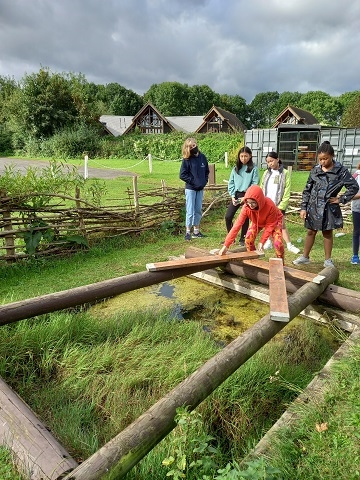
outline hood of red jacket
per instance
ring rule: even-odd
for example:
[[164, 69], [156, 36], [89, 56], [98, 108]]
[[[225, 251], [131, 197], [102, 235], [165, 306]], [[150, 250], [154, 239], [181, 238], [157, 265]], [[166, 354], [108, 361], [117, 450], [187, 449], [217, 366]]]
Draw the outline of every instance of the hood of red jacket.
[[262, 189], [257, 185], [251, 185], [247, 190], [244, 196], [244, 201], [251, 199], [255, 200], [258, 204], [259, 209], [260, 209], [264, 206], [265, 202], [265, 196]]

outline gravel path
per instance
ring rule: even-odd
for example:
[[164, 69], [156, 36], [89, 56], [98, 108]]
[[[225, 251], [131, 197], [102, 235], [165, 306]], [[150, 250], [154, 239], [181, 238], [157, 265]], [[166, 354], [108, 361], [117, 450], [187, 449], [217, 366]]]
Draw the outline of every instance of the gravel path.
[[[30, 166], [39, 169], [47, 167], [49, 164], [49, 162], [40, 160], [31, 160], [8, 158], [0, 158], [0, 176], [4, 171], [6, 166], [13, 165], [16, 171], [19, 171], [25, 173]], [[120, 176], [135, 176], [136, 174], [126, 171], [118, 169], [100, 168], [96, 168], [88, 167], [88, 178], [110, 179], [114, 179]], [[77, 167], [78, 172], [83, 175], [84, 173], [84, 165]]]

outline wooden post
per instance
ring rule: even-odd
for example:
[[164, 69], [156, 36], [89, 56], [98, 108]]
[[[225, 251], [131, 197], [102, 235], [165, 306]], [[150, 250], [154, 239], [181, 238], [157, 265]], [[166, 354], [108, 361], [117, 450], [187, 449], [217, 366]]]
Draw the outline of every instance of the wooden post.
[[152, 155], [150, 154], [148, 154], [149, 169], [149, 173], [152, 173]]
[[270, 320], [277, 321], [287, 322], [290, 320], [288, 306], [287, 295], [283, 263], [281, 258], [269, 258], [269, 283], [270, 305]]
[[23, 473], [26, 478], [30, 478], [28, 473], [31, 472], [31, 480], [39, 480], [46, 479], [55, 480], [61, 478], [66, 473], [75, 468], [78, 464], [51, 434], [48, 429], [12, 389], [0, 378], [0, 445], [5, 446], [11, 450], [16, 464], [19, 470]]
[[[5, 235], [5, 245], [6, 249], [5, 252], [5, 256], [8, 257], [7, 262], [13, 262], [15, 254], [15, 248], [14, 237], [13, 233], [8, 233], [10, 234]], [[5, 207], [4, 208], [2, 216], [3, 216], [3, 227], [4, 231], [9, 231], [9, 232], [13, 230], [12, 224], [11, 211]], [[6, 191], [1, 189], [0, 194], [0, 199], [6, 197]]]
[[[222, 383], [264, 345], [288, 324], [284, 322], [272, 322], [268, 314], [218, 353], [171, 391], [131, 424], [66, 476], [62, 480], [97, 480], [108, 474], [111, 478], [120, 479], [175, 427], [174, 418], [178, 407], [188, 406], [190, 411], [194, 409]], [[295, 295], [289, 296], [289, 310], [291, 319], [295, 318], [306, 306], [314, 301], [337, 276], [337, 270], [332, 267], [327, 267], [321, 273], [327, 278], [322, 284], [309, 283], [300, 288]]]
[[228, 168], [228, 152], [225, 152], [225, 167]]
[[140, 214], [139, 213], [139, 203], [138, 188], [137, 177], [136, 175], [132, 177], [133, 179], [133, 188], [134, 204], [136, 215]]
[[85, 226], [83, 214], [81, 212], [80, 192], [80, 190], [79, 186], [76, 186], [75, 195], [75, 199], [78, 217], [79, 219], [79, 229], [84, 238], [87, 238], [87, 232]]
[[88, 160], [89, 158], [87, 154], [85, 154], [84, 159], [84, 179], [87, 179], [88, 177]]
[[214, 185], [216, 184], [215, 175], [215, 164], [209, 164], [209, 185]]

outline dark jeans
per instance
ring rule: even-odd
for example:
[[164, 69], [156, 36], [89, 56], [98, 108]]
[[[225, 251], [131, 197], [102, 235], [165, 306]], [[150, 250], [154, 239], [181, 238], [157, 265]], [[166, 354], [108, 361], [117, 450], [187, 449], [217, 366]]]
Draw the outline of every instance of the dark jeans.
[[352, 241], [353, 251], [353, 255], [357, 255], [359, 254], [360, 234], [360, 212], [354, 212], [353, 210], [352, 214], [353, 226], [353, 237]]
[[[240, 205], [238, 205], [234, 206], [232, 202], [231, 202], [228, 207], [225, 216], [225, 220], [227, 231], [228, 232], [230, 231], [233, 225], [233, 219], [236, 213], [240, 207]], [[246, 220], [241, 229], [241, 234], [239, 239], [244, 240], [246, 234], [249, 226], [249, 219], [246, 219]], [[245, 194], [245, 192], [237, 192], [236, 197], [237, 198], [242, 198]]]

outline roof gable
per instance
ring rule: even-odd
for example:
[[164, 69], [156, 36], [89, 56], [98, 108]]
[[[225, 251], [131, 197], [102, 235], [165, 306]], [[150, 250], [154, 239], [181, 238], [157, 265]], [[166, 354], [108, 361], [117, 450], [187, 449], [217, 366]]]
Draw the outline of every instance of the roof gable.
[[197, 133], [216, 132], [236, 132], [243, 131], [247, 128], [244, 125], [234, 114], [214, 105], [203, 118], [204, 121], [196, 131]]
[[275, 121], [271, 128], [275, 128], [284, 123], [291, 124], [296, 124], [311, 125], [319, 123], [317, 119], [309, 112], [294, 106], [288, 105], [278, 116]]
[[122, 133], [126, 134], [136, 129], [134, 128], [139, 128], [142, 133], [165, 133], [176, 130], [167, 119], [148, 101], [133, 118], [131, 125]]

